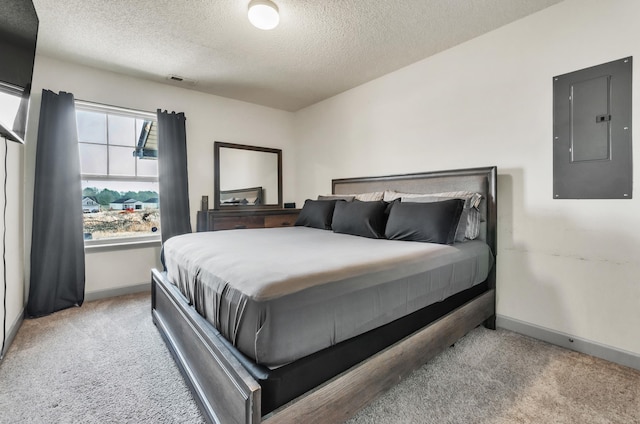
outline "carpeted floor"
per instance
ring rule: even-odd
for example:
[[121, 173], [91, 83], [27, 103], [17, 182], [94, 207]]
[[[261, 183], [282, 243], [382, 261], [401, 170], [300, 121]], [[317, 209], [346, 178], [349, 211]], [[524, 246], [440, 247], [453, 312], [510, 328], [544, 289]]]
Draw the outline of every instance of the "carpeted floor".
[[[0, 423], [202, 423], [203, 419], [168, 351], [151, 321], [149, 293], [86, 303], [83, 307], [65, 310], [43, 318], [25, 321], [9, 351], [0, 365]], [[348, 421], [352, 424], [373, 423], [616, 423], [625, 424], [640, 423], [640, 372], [585, 355], [569, 351], [504, 330], [493, 331], [477, 328]]]

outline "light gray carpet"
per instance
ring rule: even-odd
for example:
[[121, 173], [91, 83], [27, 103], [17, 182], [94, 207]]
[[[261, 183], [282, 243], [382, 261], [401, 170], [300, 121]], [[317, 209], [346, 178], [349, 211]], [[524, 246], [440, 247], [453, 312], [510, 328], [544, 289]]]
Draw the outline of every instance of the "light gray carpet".
[[[202, 418], [168, 351], [151, 321], [149, 294], [142, 294], [92, 302], [39, 319], [25, 321], [8, 353], [0, 365], [0, 423], [202, 423]], [[569, 351], [504, 330], [493, 331], [477, 328], [354, 417], [348, 424], [389, 423], [640, 423], [640, 372], [588, 356]]]

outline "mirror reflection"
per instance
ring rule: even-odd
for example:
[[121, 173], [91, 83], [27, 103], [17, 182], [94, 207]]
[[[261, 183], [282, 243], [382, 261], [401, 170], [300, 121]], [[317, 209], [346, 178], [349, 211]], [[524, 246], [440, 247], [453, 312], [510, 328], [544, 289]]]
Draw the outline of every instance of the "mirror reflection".
[[237, 207], [278, 207], [281, 203], [281, 172], [280, 168], [281, 158], [281, 150], [254, 146], [238, 145], [228, 143], [216, 142], [214, 158], [216, 168], [215, 201], [215, 208]]

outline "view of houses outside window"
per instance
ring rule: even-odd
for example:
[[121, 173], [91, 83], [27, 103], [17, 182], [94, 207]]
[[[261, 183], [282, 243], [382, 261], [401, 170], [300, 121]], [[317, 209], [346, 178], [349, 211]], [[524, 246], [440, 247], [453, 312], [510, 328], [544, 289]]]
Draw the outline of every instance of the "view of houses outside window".
[[155, 129], [156, 121], [155, 115], [146, 113], [76, 101], [76, 112], [82, 179], [82, 203], [85, 244], [91, 244], [120, 239], [124, 241], [160, 239], [160, 211], [158, 195], [157, 141]]

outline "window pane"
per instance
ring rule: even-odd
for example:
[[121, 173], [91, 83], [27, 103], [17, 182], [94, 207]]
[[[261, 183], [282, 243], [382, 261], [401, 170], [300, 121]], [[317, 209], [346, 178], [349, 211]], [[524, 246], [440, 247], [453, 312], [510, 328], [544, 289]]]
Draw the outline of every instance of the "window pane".
[[15, 120], [20, 104], [21, 98], [15, 95], [2, 92], [0, 92], [0, 120], [4, 125], [10, 129], [13, 129]]
[[137, 175], [145, 177], [158, 177], [158, 171], [157, 160], [149, 159], [137, 159]]
[[158, 177], [158, 161], [151, 159], [138, 159], [138, 177]]
[[115, 147], [109, 146], [109, 175], [130, 176], [135, 176], [135, 158], [133, 155], [133, 147]]
[[108, 128], [109, 132], [108, 135], [110, 145], [114, 144], [119, 145], [135, 147], [137, 141], [136, 132], [135, 118], [115, 115], [108, 115]]
[[136, 119], [136, 126], [135, 130], [136, 134], [136, 146], [139, 139], [142, 128], [144, 121], [145, 120], [140, 119]]
[[82, 182], [83, 194], [82, 202], [85, 240], [95, 240], [160, 235], [160, 215], [158, 199], [158, 182], [130, 182], [86, 180]]
[[78, 110], [76, 113], [78, 133], [78, 138], [79, 142], [86, 142], [106, 144], [107, 140], [106, 121], [106, 115], [103, 113], [92, 112], [88, 111]]
[[138, 140], [136, 146], [140, 145], [140, 139], [142, 136], [144, 125], [142, 125], [146, 122], [151, 122], [150, 127], [145, 129], [144, 133], [146, 137], [144, 141], [140, 146], [143, 150], [143, 152], [139, 152], [141, 156], [144, 155], [144, 158], [157, 158], [157, 122], [139, 119], [136, 122], [136, 132]]
[[107, 146], [96, 145], [79, 143], [81, 171], [84, 174], [95, 174], [106, 175], [107, 171]]

